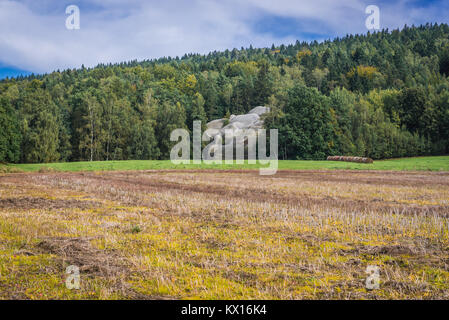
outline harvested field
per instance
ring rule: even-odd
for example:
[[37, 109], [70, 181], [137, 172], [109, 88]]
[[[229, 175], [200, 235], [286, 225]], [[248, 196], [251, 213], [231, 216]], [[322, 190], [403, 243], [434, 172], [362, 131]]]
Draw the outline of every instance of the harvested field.
[[[346, 299], [449, 299], [449, 172], [326, 171], [279, 171], [275, 176], [259, 176], [257, 171], [193, 170], [148, 171], [68, 172], [14, 173], [0, 175], [0, 299], [7, 299]], [[65, 287], [65, 268], [70, 265], [79, 266], [81, 273], [81, 288], [71, 290]], [[372, 290], [365, 288], [368, 265], [378, 266], [380, 271], [380, 288]]]

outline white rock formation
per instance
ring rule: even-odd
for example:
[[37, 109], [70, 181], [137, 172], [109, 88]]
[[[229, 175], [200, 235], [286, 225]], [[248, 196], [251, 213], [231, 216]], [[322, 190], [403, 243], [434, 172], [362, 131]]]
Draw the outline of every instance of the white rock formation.
[[[218, 135], [225, 144], [225, 132], [231, 135], [227, 137], [239, 138], [242, 137], [245, 147], [249, 147], [247, 143], [256, 143], [257, 133], [257, 129], [263, 129], [263, 121], [260, 116], [269, 112], [271, 108], [262, 106], [258, 106], [250, 110], [247, 114], [239, 115], [230, 115], [229, 124], [225, 125], [227, 119], [219, 119], [211, 121], [207, 124], [207, 128], [204, 134], [211, 139], [216, 139]], [[224, 154], [224, 149], [221, 153]]]
[[267, 113], [271, 110], [269, 109], [271, 108], [262, 106], [258, 106], [247, 112], [250, 114], [256, 114], [260, 116], [265, 113]]
[[220, 129], [224, 126], [225, 120], [226, 119], [216, 119], [218, 120], [209, 121], [211, 122], [207, 123], [207, 128], [210, 129]]

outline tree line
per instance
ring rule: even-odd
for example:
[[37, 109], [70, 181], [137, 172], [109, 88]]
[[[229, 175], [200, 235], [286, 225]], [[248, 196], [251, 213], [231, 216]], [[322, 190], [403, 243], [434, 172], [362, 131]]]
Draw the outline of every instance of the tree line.
[[143, 159], [168, 159], [172, 144], [169, 140], [170, 132], [177, 127], [192, 130], [192, 120], [208, 121], [247, 112], [256, 105], [270, 106], [272, 111], [265, 119], [267, 128], [279, 128], [279, 154], [281, 159], [323, 159], [329, 155], [343, 155], [364, 156], [376, 159], [407, 156], [449, 154], [449, 25], [428, 24], [417, 27], [406, 27], [391, 31], [387, 30], [361, 35], [352, 35], [322, 42], [300, 42], [268, 48], [243, 48], [210, 53], [206, 55], [190, 54], [180, 57], [102, 65], [92, 68], [69, 69], [48, 74], [4, 79], [0, 83], [0, 162], [31, 163], [63, 161]]

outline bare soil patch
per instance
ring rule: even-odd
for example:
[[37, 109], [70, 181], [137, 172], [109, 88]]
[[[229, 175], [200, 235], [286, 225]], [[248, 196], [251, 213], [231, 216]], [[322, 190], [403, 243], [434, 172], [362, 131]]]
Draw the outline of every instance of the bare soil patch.
[[[177, 191], [183, 194], [189, 194], [193, 192], [201, 194], [208, 194], [215, 195], [223, 199], [240, 199], [255, 202], [268, 202], [281, 203], [304, 208], [325, 207], [341, 208], [347, 211], [356, 211], [360, 212], [375, 211], [385, 213], [391, 213], [407, 215], [432, 215], [436, 214], [445, 217], [449, 217], [449, 206], [425, 205], [420, 206], [403, 204], [390, 201], [380, 201], [376, 199], [365, 200], [326, 196], [322, 197], [313, 196], [306, 194], [295, 195], [287, 194], [249, 187], [233, 189], [224, 187], [219, 185], [189, 184], [178, 182], [170, 182], [158, 177], [144, 178], [138, 177], [109, 174], [103, 175], [83, 174], [84, 179], [85, 178], [115, 186], [119, 188], [144, 192], [171, 190]], [[359, 182], [359, 177], [346, 174], [346, 177], [338, 181], [349, 183], [348, 181], [355, 184]], [[314, 181], [321, 182], [326, 176], [319, 174]], [[253, 177], [254, 172], [248, 171], [246, 175]], [[302, 178], [295, 174], [293, 178]], [[258, 182], [254, 180], [254, 185]], [[244, 174], [240, 172], [237, 174]]]
[[89, 208], [96, 207], [100, 206], [100, 203], [92, 201], [82, 201], [74, 199], [49, 199], [37, 197], [24, 197], [22, 198], [6, 198], [0, 199], [0, 209], [7, 209], [11, 208], [16, 209], [54, 209], [75, 208], [84, 209]]

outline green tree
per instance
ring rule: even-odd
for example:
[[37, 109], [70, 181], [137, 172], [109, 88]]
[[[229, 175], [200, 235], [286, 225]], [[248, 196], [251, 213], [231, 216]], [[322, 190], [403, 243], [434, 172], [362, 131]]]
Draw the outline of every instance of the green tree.
[[162, 103], [164, 104], [158, 106], [157, 113], [156, 128], [155, 132], [158, 143], [158, 147], [160, 151], [160, 159], [169, 159], [171, 147], [176, 143], [170, 141], [170, 135], [173, 130], [178, 129], [186, 129], [186, 115], [184, 107], [178, 102], [175, 104], [171, 104], [167, 102]]
[[207, 117], [204, 108], [205, 101], [203, 97], [200, 93], [196, 93], [194, 97], [193, 106], [191, 113], [191, 117], [192, 121], [198, 120], [201, 121], [202, 126], [202, 130], [205, 130], [207, 121]]
[[51, 98], [50, 94], [43, 87], [42, 81], [38, 80], [33, 80], [25, 90], [21, 92], [18, 102], [18, 111], [22, 118], [21, 127], [23, 136], [21, 148], [21, 161], [34, 163], [47, 162], [53, 162], [59, 160], [60, 156], [58, 152], [59, 140], [59, 135], [58, 110]]
[[11, 101], [5, 95], [0, 95], [0, 162], [18, 162], [20, 158], [20, 149], [21, 141], [22, 137], [19, 128], [19, 124], [16, 112], [13, 107]]
[[265, 105], [268, 101], [268, 97], [272, 96], [273, 90], [273, 84], [269, 68], [269, 63], [265, 60], [261, 60], [258, 64], [259, 69], [254, 85], [254, 93], [255, 91], [254, 100], [251, 105]]
[[330, 125], [332, 121], [330, 111], [328, 98], [322, 95], [314, 88], [309, 88], [299, 85], [291, 89], [289, 93], [289, 101], [284, 110], [285, 114], [280, 130], [279, 135], [286, 137], [287, 153], [288, 158], [299, 159], [324, 159], [331, 151], [333, 147], [333, 133]]
[[133, 159], [145, 160], [152, 159], [158, 159], [160, 156], [160, 152], [158, 147], [158, 143], [155, 132], [157, 113], [157, 101], [154, 100], [152, 90], [147, 90], [144, 97], [144, 102], [138, 106], [138, 112], [141, 116], [140, 117], [136, 116], [136, 119], [133, 121], [132, 132], [129, 143], [129, 153]]

